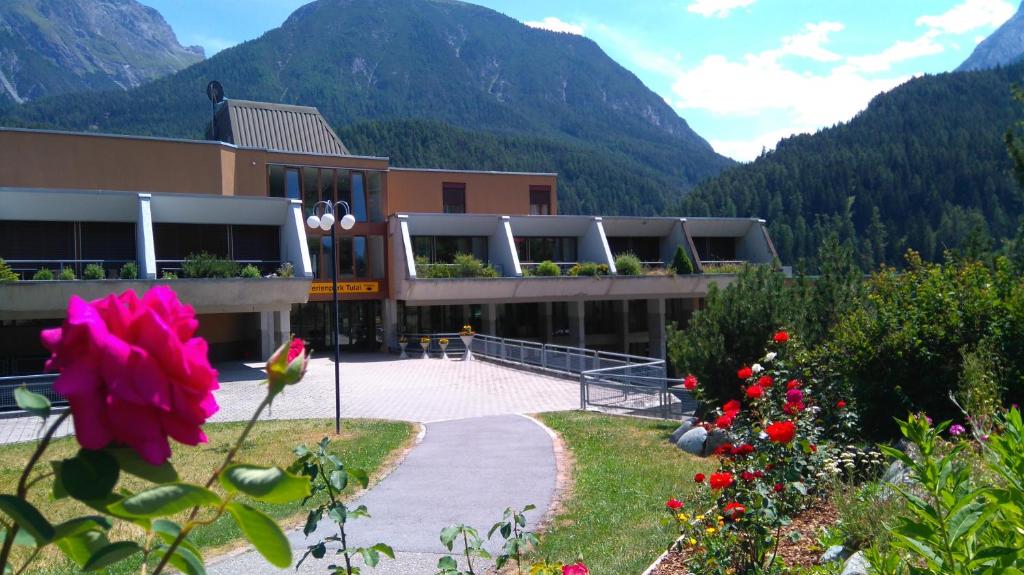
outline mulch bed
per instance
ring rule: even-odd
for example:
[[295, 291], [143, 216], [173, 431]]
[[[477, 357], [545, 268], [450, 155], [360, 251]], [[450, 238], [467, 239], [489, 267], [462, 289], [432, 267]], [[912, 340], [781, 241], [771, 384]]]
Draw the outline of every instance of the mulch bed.
[[[790, 524], [782, 529], [777, 557], [787, 567], [807, 567], [816, 565], [823, 551], [817, 543], [817, 538], [824, 529], [838, 522], [838, 512], [831, 503], [822, 501], [816, 504], [796, 517]], [[684, 552], [674, 550], [667, 555], [653, 571], [651, 575], [686, 575], [691, 572], [684, 563], [686, 558]], [[792, 533], [798, 533], [799, 537], [794, 542]]]

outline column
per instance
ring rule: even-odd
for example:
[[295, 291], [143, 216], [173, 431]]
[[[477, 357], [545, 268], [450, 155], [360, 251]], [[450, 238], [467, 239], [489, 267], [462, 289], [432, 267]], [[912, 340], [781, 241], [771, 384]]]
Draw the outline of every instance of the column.
[[157, 270], [155, 256], [155, 244], [153, 232], [151, 209], [152, 194], [138, 194], [138, 213], [136, 225], [136, 255], [140, 279], [157, 279]]
[[586, 348], [585, 319], [585, 310], [584, 301], [580, 300], [568, 302], [569, 314], [570, 346], [582, 348]]
[[286, 341], [290, 341], [291, 336], [290, 321], [290, 307], [273, 312], [274, 324], [274, 341], [275, 349], [283, 345]]
[[618, 300], [613, 302], [613, 312], [615, 317], [616, 333], [619, 343], [619, 350], [623, 353], [629, 353], [629, 300]]
[[387, 351], [393, 345], [397, 345], [400, 331], [398, 324], [398, 304], [397, 300], [387, 299], [382, 302], [382, 317], [384, 336], [383, 351]]
[[482, 330], [485, 335], [497, 336], [497, 313], [496, 304], [492, 303], [482, 304]]
[[274, 311], [260, 311], [259, 314], [259, 348], [260, 358], [265, 359], [269, 358], [276, 349], [274, 338], [275, 333], [274, 324]]
[[540, 338], [543, 343], [550, 343], [552, 339], [553, 325], [553, 307], [552, 302], [549, 301], [545, 302], [541, 302], [539, 305], [541, 316], [539, 324], [539, 328], [541, 331]]
[[662, 298], [647, 300], [648, 327], [649, 339], [649, 352], [652, 357], [662, 359], [666, 359], [666, 300]]

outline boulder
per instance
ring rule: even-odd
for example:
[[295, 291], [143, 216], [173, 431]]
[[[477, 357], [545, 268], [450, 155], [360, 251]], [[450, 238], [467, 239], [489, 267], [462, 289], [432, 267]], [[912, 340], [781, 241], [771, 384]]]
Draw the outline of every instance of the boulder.
[[708, 434], [704, 449], [704, 455], [707, 456], [713, 454], [715, 449], [725, 444], [734, 442], [732, 436], [724, 430], [718, 429], [714, 429]]
[[868, 575], [869, 573], [870, 566], [862, 551], [858, 551], [848, 558], [840, 575]]
[[842, 561], [846, 559], [850, 556], [850, 552], [843, 545], [834, 545], [827, 549], [823, 554], [819, 560], [820, 565], [833, 562]]
[[673, 444], [678, 443], [679, 439], [687, 432], [692, 429], [700, 421], [695, 417], [684, 417], [681, 424], [672, 434], [670, 440]]
[[679, 439], [676, 445], [684, 451], [693, 455], [702, 456], [704, 452], [704, 447], [708, 434], [706, 430], [702, 427], [695, 427], [682, 435]]

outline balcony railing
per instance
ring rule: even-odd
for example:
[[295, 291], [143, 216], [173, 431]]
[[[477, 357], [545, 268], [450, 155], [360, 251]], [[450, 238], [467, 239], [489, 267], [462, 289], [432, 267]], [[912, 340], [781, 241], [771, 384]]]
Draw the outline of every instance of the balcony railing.
[[92, 263], [104, 267], [106, 278], [117, 278], [121, 268], [127, 263], [136, 261], [132, 259], [63, 259], [41, 260], [22, 260], [4, 260], [18, 276], [22, 280], [31, 280], [34, 274], [42, 269], [48, 269], [54, 274], [54, 279], [58, 279], [60, 271], [65, 268], [70, 268], [75, 272], [76, 278], [81, 279], [85, 268]]
[[745, 266], [751, 264], [751, 262], [740, 260], [701, 260], [701, 265], [705, 274], [736, 274], [742, 271]]
[[[520, 264], [524, 274], [530, 273], [534, 272], [539, 265], [544, 262], [521, 262]], [[566, 275], [569, 270], [577, 264], [577, 262], [551, 262], [558, 266], [561, 275]]]
[[[260, 274], [265, 276], [276, 272], [280, 267], [284, 260], [231, 260], [241, 268], [251, 264], [260, 270]], [[182, 264], [189, 260], [173, 259], [168, 260], [167, 259], [156, 260], [157, 268], [157, 277], [161, 278], [166, 271], [176, 275], [180, 278], [184, 278], [183, 269]]]
[[[428, 264], [416, 264], [417, 279], [460, 279], [481, 277], [486, 278], [490, 276], [459, 275], [458, 268], [458, 264], [450, 263], [432, 263]], [[493, 268], [496, 272], [498, 277], [504, 277], [503, 266], [496, 264], [489, 264], [484, 262], [483, 266]]]

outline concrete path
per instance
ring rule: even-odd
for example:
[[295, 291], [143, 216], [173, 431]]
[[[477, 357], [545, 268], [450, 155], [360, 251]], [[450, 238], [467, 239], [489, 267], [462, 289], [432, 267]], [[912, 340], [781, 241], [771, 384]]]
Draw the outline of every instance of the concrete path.
[[[392, 354], [343, 354], [341, 368], [342, 416], [423, 422], [494, 415], [569, 410], [579, 407], [579, 388], [576, 382], [506, 367], [483, 361], [464, 361], [433, 359], [399, 359]], [[299, 384], [286, 390], [263, 417], [270, 419], [333, 418], [335, 413], [334, 374], [332, 358], [320, 356], [312, 360], [305, 379]], [[264, 377], [261, 364], [219, 364], [221, 388], [216, 394], [220, 409], [211, 421], [232, 421], [247, 420], [266, 393], [259, 383]], [[21, 417], [0, 419], [0, 444], [37, 439], [41, 432], [38, 418]], [[58, 435], [65, 435], [73, 432], [69, 421]]]
[[[366, 505], [372, 517], [350, 523], [352, 546], [387, 543], [396, 550], [396, 560], [384, 560], [375, 570], [365, 569], [364, 573], [411, 575], [435, 573], [437, 560], [447, 553], [439, 541], [440, 530], [449, 525], [463, 523], [477, 529], [483, 538], [508, 506], [519, 508], [532, 503], [538, 508], [527, 515], [530, 527], [534, 527], [551, 503], [556, 488], [556, 468], [552, 440], [547, 430], [525, 416], [505, 415], [427, 423], [424, 439], [390, 475], [351, 504]], [[253, 551], [213, 562], [207, 569], [211, 575], [279, 573], [296, 572], [292, 569], [278, 571], [267, 564]], [[309, 544], [336, 532], [328, 521], [323, 521], [318, 532], [308, 539], [299, 530], [288, 534], [297, 560]], [[307, 559], [298, 573], [325, 573], [329, 564], [340, 564], [339, 558], [331, 550], [323, 560]], [[497, 551], [500, 547], [496, 538], [487, 544], [488, 551]]]

